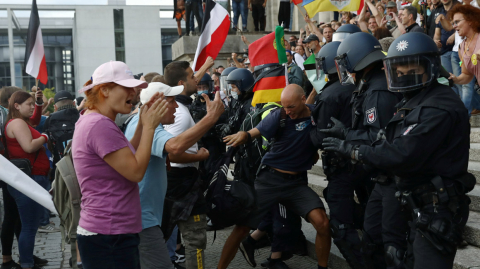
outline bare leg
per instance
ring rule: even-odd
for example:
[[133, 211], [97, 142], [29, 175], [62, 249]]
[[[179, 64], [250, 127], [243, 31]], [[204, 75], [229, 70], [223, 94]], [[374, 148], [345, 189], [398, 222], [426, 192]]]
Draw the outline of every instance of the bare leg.
[[282, 255], [282, 252], [272, 252], [270, 258], [273, 259], [281, 259]]
[[256, 241], [260, 240], [264, 235], [265, 237], [266, 232], [265, 231], [261, 231], [257, 229], [258, 230], [256, 230], [251, 234], [249, 235]]
[[325, 267], [327, 267], [328, 259], [330, 251], [331, 245], [331, 238], [330, 234], [329, 223], [326, 213], [324, 209], [317, 208], [308, 213], [308, 218], [309, 222], [313, 225], [317, 232], [315, 243], [316, 254], [318, 259], [318, 265]]
[[235, 226], [232, 232], [225, 242], [220, 259], [218, 263], [218, 269], [226, 269], [235, 256], [238, 250], [240, 244], [244, 238], [249, 234], [250, 228], [246, 226]]
[[77, 241], [76, 244], [76, 251], [77, 259], [77, 263], [82, 262], [81, 257], [79, 252], [78, 243]]
[[10, 255], [3, 255], [3, 263], [6, 263], [12, 260], [12, 256]]

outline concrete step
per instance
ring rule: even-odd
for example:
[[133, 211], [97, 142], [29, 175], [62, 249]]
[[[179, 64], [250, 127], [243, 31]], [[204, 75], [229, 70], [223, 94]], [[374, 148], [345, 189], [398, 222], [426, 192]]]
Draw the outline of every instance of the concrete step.
[[480, 127], [472, 127], [471, 129], [470, 138], [470, 142], [475, 143], [480, 143]]
[[480, 161], [480, 143], [470, 143], [470, 149], [469, 160], [472, 161]]
[[[473, 246], [468, 246], [458, 250], [455, 259], [453, 269], [471, 269], [480, 268], [480, 260], [478, 257], [480, 253], [480, 248]], [[308, 223], [303, 220], [302, 229], [306, 237], [307, 241], [308, 254], [312, 259], [317, 260], [315, 252], [315, 242], [316, 232], [312, 225]], [[329, 259], [329, 268], [342, 269], [351, 269], [336, 246], [332, 240], [332, 244]]]
[[475, 116], [471, 116], [470, 121], [470, 123], [472, 128], [479, 127], [480, 127], [480, 115], [473, 115]]
[[[480, 213], [471, 210], [470, 214], [465, 230], [464, 235], [464, 239], [470, 244], [475, 246], [480, 247]], [[326, 178], [321, 176], [310, 174], [308, 176], [309, 181], [309, 185], [319, 196], [323, 198], [323, 191], [327, 186], [328, 182], [324, 180]], [[478, 203], [479, 199], [477, 195], [476, 200], [477, 203], [476, 208], [480, 205]], [[478, 184], [475, 191], [480, 192]]]

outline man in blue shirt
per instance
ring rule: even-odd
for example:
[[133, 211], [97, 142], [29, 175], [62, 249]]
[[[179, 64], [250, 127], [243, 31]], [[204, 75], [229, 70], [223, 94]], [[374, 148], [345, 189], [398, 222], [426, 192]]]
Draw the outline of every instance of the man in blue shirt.
[[[204, 119], [191, 128], [179, 135], [175, 137], [168, 132], [163, 128], [163, 124], [171, 124], [175, 122], [174, 112], [178, 106], [174, 97], [183, 91], [184, 86], [169, 87], [169, 86], [159, 82], [151, 82], [147, 88], [143, 90], [140, 96], [142, 104], [148, 104], [149, 100], [157, 93], [163, 93], [168, 103], [168, 111], [155, 131], [153, 141], [150, 161], [146, 172], [142, 180], [139, 184], [142, 214], [142, 232], [139, 233], [140, 239], [140, 243], [139, 247], [141, 268], [173, 268], [170, 259], [161, 228], [164, 203], [167, 187], [166, 156], [171, 153], [173, 158], [172, 161], [176, 158], [205, 159], [208, 155], [208, 151], [200, 151], [196, 154], [187, 154], [191, 156], [185, 157], [185, 150], [196, 143], [215, 123], [223, 112], [223, 104], [218, 93], [214, 101], [210, 101], [205, 94], [208, 112]], [[125, 132], [126, 139], [131, 139], [135, 134], [141, 113], [141, 110], [129, 123]]]
[[[268, 139], [276, 138], [271, 150], [262, 158], [262, 165], [255, 181], [256, 202], [257, 208], [241, 223], [237, 224], [226, 242], [218, 265], [218, 269], [225, 269], [234, 257], [241, 242], [248, 234], [251, 228], [256, 229], [263, 217], [275, 204], [280, 203], [297, 214], [303, 217], [312, 224], [317, 231], [316, 240], [316, 251], [319, 269], [327, 268], [327, 264], [331, 243], [328, 219], [322, 202], [318, 195], [308, 186], [307, 170], [310, 170], [318, 158], [316, 146], [314, 147], [309, 134], [312, 127], [311, 114], [312, 106], [306, 105], [306, 99], [303, 89], [295, 84], [290, 84], [282, 91], [281, 100], [286, 115], [284, 126], [280, 123], [282, 111], [281, 107], [274, 110], [254, 128], [247, 132], [242, 131], [224, 138], [227, 145], [238, 146], [247, 142], [256, 137], [263, 136]], [[270, 262], [279, 262], [271, 258]]]

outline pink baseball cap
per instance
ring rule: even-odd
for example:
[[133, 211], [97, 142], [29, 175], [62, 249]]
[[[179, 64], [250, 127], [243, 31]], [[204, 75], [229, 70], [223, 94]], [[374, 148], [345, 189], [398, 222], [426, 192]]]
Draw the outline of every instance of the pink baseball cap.
[[128, 88], [132, 88], [137, 87], [142, 89], [147, 87], [149, 83], [139, 80], [135, 79], [132, 72], [126, 64], [122, 62], [118, 61], [110, 61], [99, 66], [94, 72], [92, 76], [92, 84], [84, 87], [78, 93], [82, 93], [89, 90], [95, 86], [106, 83], [113, 82], [117, 84]]

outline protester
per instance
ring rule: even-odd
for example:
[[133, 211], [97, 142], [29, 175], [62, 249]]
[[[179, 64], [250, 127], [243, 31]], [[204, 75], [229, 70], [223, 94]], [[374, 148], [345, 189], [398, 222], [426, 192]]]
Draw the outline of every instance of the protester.
[[[185, 6], [185, 20], [186, 36], [189, 36], [190, 32], [193, 27], [194, 30], [194, 25], [191, 23], [193, 22], [190, 18], [195, 17], [197, 24], [198, 28], [201, 28], [202, 22], [202, 18], [200, 12], [202, 8], [202, 2], [204, 2], [204, 0], [191, 0], [189, 1], [185, 1], [186, 5]], [[194, 34], [193, 30], [191, 34]]]
[[77, 241], [84, 268], [136, 268], [140, 267], [138, 250], [139, 238], [138, 233], [142, 230], [140, 201], [138, 184], [143, 178], [150, 160], [152, 144], [155, 129], [160, 123], [167, 110], [167, 104], [162, 95], [157, 95], [143, 106], [140, 122], [132, 139], [128, 141], [113, 121], [118, 113], [130, 113], [135, 92], [134, 87], [145, 88], [148, 83], [135, 79], [125, 63], [111, 61], [99, 66], [80, 92], [85, 92], [87, 99], [86, 110], [76, 124], [72, 145], [73, 160], [82, 195], [81, 214], [77, 232]]
[[325, 43], [321, 44], [323, 45], [332, 42], [333, 34], [335, 31], [330, 24], [325, 24], [324, 28], [323, 26], [323, 31], [322, 33], [325, 40]]
[[403, 10], [403, 12], [401, 18], [398, 18], [395, 14], [394, 17], [397, 22], [398, 27], [402, 34], [404, 34], [410, 32], [417, 32], [424, 33], [424, 29], [421, 27], [416, 23], [417, 17], [417, 9], [414, 7], [410, 5], [411, 6], [406, 6]]
[[308, 49], [310, 52], [311, 53], [317, 54], [320, 51], [321, 47], [319, 38], [315, 35], [313, 34], [309, 36], [304, 40], [303, 39], [303, 43], [307, 45]]
[[[378, 27], [373, 35], [378, 40], [380, 40], [386, 37], [392, 37], [392, 35], [389, 30], [385, 27]], [[386, 51], [385, 49], [384, 51]]]
[[233, 25], [232, 29], [236, 32], [240, 29], [237, 29], [240, 14], [242, 18], [242, 27], [241, 31], [246, 32], [247, 30], [248, 8], [244, 5], [248, 5], [247, 4], [244, 0], [232, 0], [232, 7], [234, 15], [233, 18]]
[[427, 19], [427, 34], [433, 39], [435, 34], [436, 28], [436, 21], [437, 17], [441, 14], [445, 14], [446, 13], [442, 4], [441, 0], [431, 0], [430, 13], [430, 14]]
[[[318, 269], [326, 268], [330, 249], [330, 237], [328, 221], [323, 204], [316, 193], [307, 186], [307, 171], [314, 165], [317, 152], [310, 139], [309, 132], [312, 126], [310, 116], [312, 107], [305, 104], [306, 98], [303, 90], [299, 85], [291, 84], [284, 89], [281, 96], [281, 100], [287, 116], [285, 124], [270, 151], [264, 156], [261, 168], [257, 175], [255, 182], [255, 189], [258, 208], [245, 219], [236, 225], [224, 246], [218, 265], [218, 269], [225, 269], [233, 259], [241, 242], [248, 234], [250, 228], [256, 229], [266, 213], [276, 204], [280, 202], [297, 214], [308, 220], [317, 231], [316, 244], [316, 252], [318, 259]], [[230, 136], [225, 137], [224, 140], [227, 144], [235, 147], [246, 143], [252, 139], [262, 135], [269, 139], [274, 137], [279, 130], [281, 109], [277, 109], [272, 112], [255, 127], [247, 132], [242, 131]], [[276, 264], [281, 261], [271, 261]], [[302, 125], [301, 129], [295, 125]]]
[[265, 31], [266, 23], [266, 18], [265, 13], [266, 13], [265, 9], [267, 0], [248, 0], [248, 7], [252, 14], [253, 19], [254, 23], [254, 31]]
[[291, 51], [287, 50], [286, 52], [287, 60], [288, 79], [288, 83], [291, 84], [303, 85], [303, 73], [300, 67], [297, 66], [293, 61], [293, 56]]
[[[8, 155], [10, 160], [19, 159], [28, 159], [31, 166], [31, 176], [34, 181], [46, 189], [49, 182], [47, 177], [50, 167], [49, 161], [43, 146], [48, 140], [48, 136], [40, 133], [31, 127], [29, 118], [33, 115], [35, 107], [35, 101], [31, 95], [24, 91], [17, 91], [10, 97], [9, 106], [8, 122], [5, 127], [6, 134], [5, 136]], [[22, 268], [39, 268], [34, 263], [33, 255], [35, 240], [35, 236], [40, 223], [41, 218], [44, 212], [44, 208], [33, 200], [9, 185], [8, 191], [15, 201], [18, 209], [22, 225], [20, 234], [18, 239], [19, 251], [22, 260], [20, 262]]]
[[[480, 59], [479, 45], [480, 35], [480, 24], [478, 19], [480, 16], [480, 9], [467, 5], [456, 5], [448, 12], [448, 18], [453, 22], [453, 26], [460, 36], [464, 36], [465, 40], [460, 44], [459, 53], [461, 64], [461, 73], [458, 77], [451, 73], [450, 79], [452, 79], [454, 83], [463, 85], [461, 94], [462, 100], [470, 113], [473, 108], [478, 109], [477, 102], [473, 102], [478, 98], [473, 86], [475, 80], [480, 82], [480, 70], [477, 64], [478, 59]], [[466, 83], [468, 87], [464, 87]]]
[[177, 24], [177, 32], [179, 37], [183, 36], [182, 35], [181, 21], [182, 19], [186, 21], [187, 21], [186, 16], [185, 4], [185, 0], [174, 0], [175, 7], [175, 10], [173, 18], [176, 20]]

